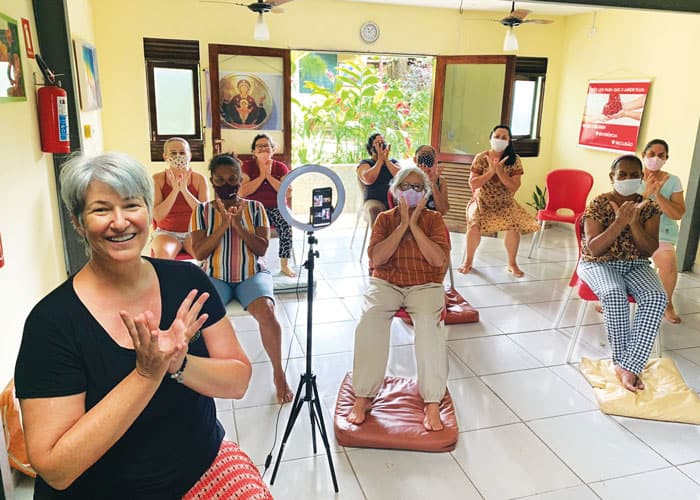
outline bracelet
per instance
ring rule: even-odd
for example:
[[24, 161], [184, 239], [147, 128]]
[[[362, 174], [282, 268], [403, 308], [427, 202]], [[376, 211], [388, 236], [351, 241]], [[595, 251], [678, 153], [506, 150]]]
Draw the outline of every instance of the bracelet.
[[180, 367], [177, 371], [171, 374], [170, 375], [170, 379], [174, 380], [181, 385], [184, 381], [183, 377], [183, 373], [186, 367], [188, 359], [186, 355], [183, 359], [182, 365]]

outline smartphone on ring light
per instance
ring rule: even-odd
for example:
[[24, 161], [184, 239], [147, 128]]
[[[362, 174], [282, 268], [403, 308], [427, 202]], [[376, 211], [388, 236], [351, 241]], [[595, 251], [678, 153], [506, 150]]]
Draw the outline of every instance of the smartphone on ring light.
[[314, 227], [323, 227], [331, 224], [332, 210], [332, 187], [322, 187], [312, 189], [311, 225]]

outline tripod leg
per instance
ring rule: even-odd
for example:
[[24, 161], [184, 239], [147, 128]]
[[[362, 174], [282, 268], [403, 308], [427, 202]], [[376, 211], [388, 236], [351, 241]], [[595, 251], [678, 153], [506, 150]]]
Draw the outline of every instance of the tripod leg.
[[[315, 377], [312, 377], [311, 384], [313, 389], [314, 397], [311, 405], [316, 411], [316, 417], [318, 420], [318, 427], [326, 452], [331, 474], [334, 490], [337, 494], [339, 490], [331, 453], [329, 441], [323, 418], [322, 409], [319, 398]], [[313, 409], [312, 411], [312, 417], [313, 415]]]
[[272, 485], [274, 483], [281, 460], [287, 441], [290, 435], [296, 420], [301, 410], [304, 400], [301, 396], [305, 383], [308, 383], [304, 377], [302, 376], [294, 399], [287, 424], [280, 447], [273, 471], [270, 483]]
[[315, 425], [313, 398], [309, 403], [309, 413], [311, 424], [312, 445], [313, 453], [316, 454], [317, 450], [316, 438]]

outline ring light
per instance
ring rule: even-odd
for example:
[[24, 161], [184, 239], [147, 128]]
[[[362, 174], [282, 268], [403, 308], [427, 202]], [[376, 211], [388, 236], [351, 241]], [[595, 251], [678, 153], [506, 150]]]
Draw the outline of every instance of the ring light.
[[316, 173], [324, 175], [332, 180], [335, 186], [337, 194], [337, 199], [336, 204], [332, 211], [331, 218], [331, 225], [343, 211], [345, 200], [345, 190], [341, 179], [336, 173], [327, 167], [313, 164], [308, 164], [294, 169], [285, 177], [280, 186], [277, 196], [277, 206], [284, 220], [292, 226], [306, 232], [313, 232], [328, 226], [316, 227], [311, 224], [299, 222], [292, 216], [286, 203], [286, 193], [293, 180], [302, 175], [310, 173]]

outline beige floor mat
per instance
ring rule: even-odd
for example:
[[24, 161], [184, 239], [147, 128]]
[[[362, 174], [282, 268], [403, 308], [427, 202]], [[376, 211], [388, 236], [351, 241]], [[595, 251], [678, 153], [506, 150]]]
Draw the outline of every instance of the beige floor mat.
[[633, 393], [623, 388], [615, 373], [612, 360], [594, 360], [582, 358], [580, 364], [580, 370], [592, 386], [601, 411], [607, 414], [655, 420], [696, 424], [700, 424], [700, 398], [696, 392], [689, 388], [686, 384], [672, 359], [668, 358], [658, 358], [650, 360], [641, 375], [646, 389]]

